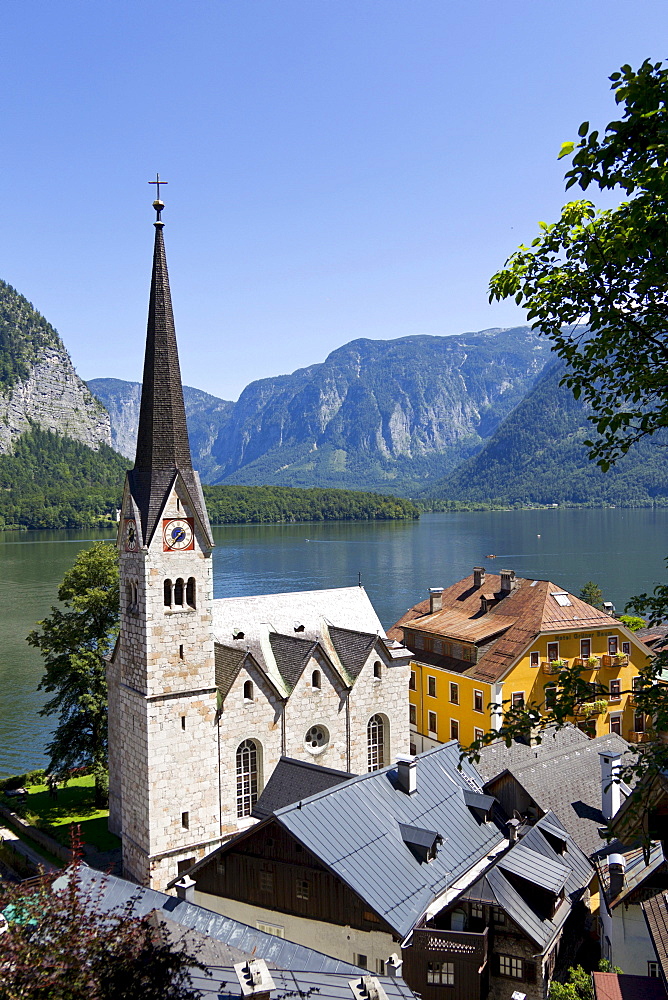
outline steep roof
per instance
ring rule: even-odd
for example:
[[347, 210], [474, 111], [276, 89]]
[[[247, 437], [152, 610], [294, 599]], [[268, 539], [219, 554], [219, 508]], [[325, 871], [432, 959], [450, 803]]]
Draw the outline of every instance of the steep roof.
[[[88, 905], [103, 913], [123, 911], [131, 905], [132, 916], [143, 917], [156, 911], [159, 916], [164, 915], [182, 927], [192, 929], [230, 947], [230, 958], [239, 953], [248, 957], [258, 957], [279, 968], [303, 970], [318, 973], [342, 973], [350, 976], [359, 975], [361, 970], [355, 966], [301, 945], [280, 938], [176, 897], [134, 884], [116, 876], [105, 874], [84, 865], [79, 868], [81, 892]], [[55, 889], [66, 887], [68, 875], [64, 873], [55, 883]]]
[[644, 885], [653, 875], [661, 870], [665, 870], [666, 864], [661, 843], [657, 841], [650, 844], [649, 862], [645, 861], [645, 853], [642, 847], [619, 851], [625, 859], [625, 865], [623, 885], [621, 891], [616, 894], [612, 893], [609, 866], [610, 857], [596, 860], [601, 891], [604, 895], [611, 909], [615, 908], [637, 889]]
[[668, 894], [664, 891], [659, 891], [651, 898], [642, 902], [641, 905], [652, 943], [663, 974], [664, 981], [668, 981]]
[[253, 816], [258, 819], [264, 819], [272, 813], [281, 808], [304, 799], [355, 776], [351, 773], [324, 767], [308, 761], [303, 761], [285, 757], [281, 757], [262, 792], [252, 812]]
[[[481, 586], [476, 587], [473, 574], [442, 591], [442, 611], [430, 613], [430, 602], [426, 599], [408, 610], [388, 632], [389, 637], [403, 640], [403, 629], [409, 628], [456, 641], [489, 644], [476, 663], [464, 671], [467, 676], [493, 683], [505, 674], [517, 658], [540, 633], [559, 632], [565, 629], [588, 629], [619, 626], [619, 622], [549, 581], [518, 578], [514, 580], [514, 589], [506, 592], [501, 588], [501, 575], [487, 575]], [[487, 611], [482, 611], [481, 596], [494, 599]]]
[[181, 476], [197, 517], [212, 544], [211, 532], [199, 478], [193, 470], [187, 428], [163, 233], [164, 222], [155, 221], [155, 236], [146, 343], [135, 467], [128, 475], [130, 490], [140, 514], [143, 542], [148, 545], [154, 533], [160, 515], [178, 472]]
[[[559, 933], [575, 904], [593, 877], [593, 867], [584, 854], [553, 813], [548, 813], [545, 817], [528, 830], [509, 852], [499, 856], [492, 868], [463, 894], [462, 898], [474, 901], [483, 901], [501, 906], [515, 924], [545, 952]], [[565, 898], [552, 917], [548, 917], [538, 909], [530, 894], [525, 896], [522, 890], [522, 882], [526, 882], [528, 888], [535, 886], [556, 894], [565, 888]], [[566, 850], [563, 854], [556, 852], [545, 834], [562, 830]]]
[[364, 589], [357, 587], [220, 599], [213, 601], [214, 634], [218, 645], [226, 649], [225, 662], [232, 662], [232, 652], [249, 653], [285, 697], [290, 694], [311, 657], [319, 654], [328, 663], [342, 687], [352, 686], [376, 644], [391, 659], [410, 654], [402, 647], [386, 640], [382, 626]]
[[[497, 743], [482, 749], [477, 768], [487, 781], [486, 786], [494, 791], [494, 779], [505, 772], [510, 773], [543, 811], [553, 810], [582, 850], [589, 855], [608, 848], [597, 832], [606, 822], [601, 811], [601, 778], [599, 752], [628, 753], [628, 743], [618, 734], [606, 734], [591, 740], [573, 725], [569, 724], [561, 729], [547, 726], [542, 742], [531, 746], [514, 741], [510, 747]], [[622, 799], [631, 791], [625, 784], [622, 788]]]
[[[416, 757], [417, 791], [410, 795], [400, 788], [395, 765], [354, 778], [276, 811], [271, 817], [356, 893], [403, 938], [434, 899], [462, 879], [465, 887], [467, 874], [476, 866], [489, 866], [489, 855], [507, 843], [497, 824], [480, 820], [477, 810], [468, 807], [463, 793], [467, 789], [482, 791], [480, 776], [466, 760], [460, 764], [458, 743], [450, 742]], [[443, 840], [432, 862], [420, 863], [402, 837], [400, 825], [418, 827], [440, 834]], [[192, 877], [216, 855], [233, 850], [240, 839], [254, 836], [253, 829], [227, 842], [189, 871]]]

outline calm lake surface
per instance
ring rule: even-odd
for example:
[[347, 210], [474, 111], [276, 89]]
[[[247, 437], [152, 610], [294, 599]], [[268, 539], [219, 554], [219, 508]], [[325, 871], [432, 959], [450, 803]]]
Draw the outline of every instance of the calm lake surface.
[[[418, 522], [351, 522], [215, 527], [214, 582], [216, 598], [357, 585], [359, 575], [384, 625], [389, 628], [406, 609], [427, 595], [429, 586], [447, 586], [471, 572], [473, 565], [484, 565], [490, 572], [511, 567], [520, 576], [546, 578], [575, 593], [587, 580], [595, 580], [619, 611], [633, 594], [649, 590], [667, 577], [663, 559], [668, 555], [668, 510], [597, 510], [506, 511], [424, 515]], [[24, 638], [55, 601], [57, 587], [78, 551], [99, 538], [111, 538], [111, 531], [85, 531], [0, 532], [0, 777], [43, 766], [52, 722], [38, 715], [46, 697], [36, 689], [43, 671], [39, 653], [27, 645]]]

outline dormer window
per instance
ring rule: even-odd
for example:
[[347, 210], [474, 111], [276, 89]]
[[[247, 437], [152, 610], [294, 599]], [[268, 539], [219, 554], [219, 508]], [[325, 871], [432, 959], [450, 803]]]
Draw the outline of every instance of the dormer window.
[[442, 836], [435, 831], [431, 831], [410, 825], [399, 823], [399, 827], [402, 839], [415, 858], [421, 863], [431, 862], [436, 856], [438, 848], [442, 843]]

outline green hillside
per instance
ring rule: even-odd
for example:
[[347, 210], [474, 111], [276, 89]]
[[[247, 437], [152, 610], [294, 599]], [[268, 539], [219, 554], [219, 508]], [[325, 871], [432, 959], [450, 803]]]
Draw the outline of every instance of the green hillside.
[[30, 302], [10, 285], [0, 279], [0, 393], [6, 394], [16, 383], [26, 379], [35, 363], [43, 354], [46, 347], [63, 347], [58, 334], [42, 315], [36, 311]]
[[120, 502], [127, 460], [105, 445], [95, 452], [81, 443], [35, 427], [16, 441], [12, 453], [0, 455], [0, 527], [17, 526], [31, 528], [71, 528], [86, 527], [113, 518]]
[[558, 385], [564, 370], [562, 363], [551, 366], [541, 377], [533, 389], [494, 433], [482, 451], [429, 490], [428, 496], [469, 503], [491, 502], [495, 504], [532, 503], [613, 504], [617, 506], [632, 506], [668, 503], [668, 430], [641, 442], [611, 470], [604, 474], [589, 458], [584, 442], [594, 431], [583, 403], [575, 400], [568, 389]]

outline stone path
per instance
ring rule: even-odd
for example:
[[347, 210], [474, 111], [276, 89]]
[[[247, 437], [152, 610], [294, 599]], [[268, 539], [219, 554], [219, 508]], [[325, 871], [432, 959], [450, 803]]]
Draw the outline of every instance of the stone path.
[[0, 826], [0, 837], [3, 841], [10, 842], [12, 847], [19, 853], [37, 867], [41, 866], [47, 872], [57, 871], [61, 868], [52, 864], [45, 859], [35, 850], [19, 838], [17, 832], [6, 826]]

